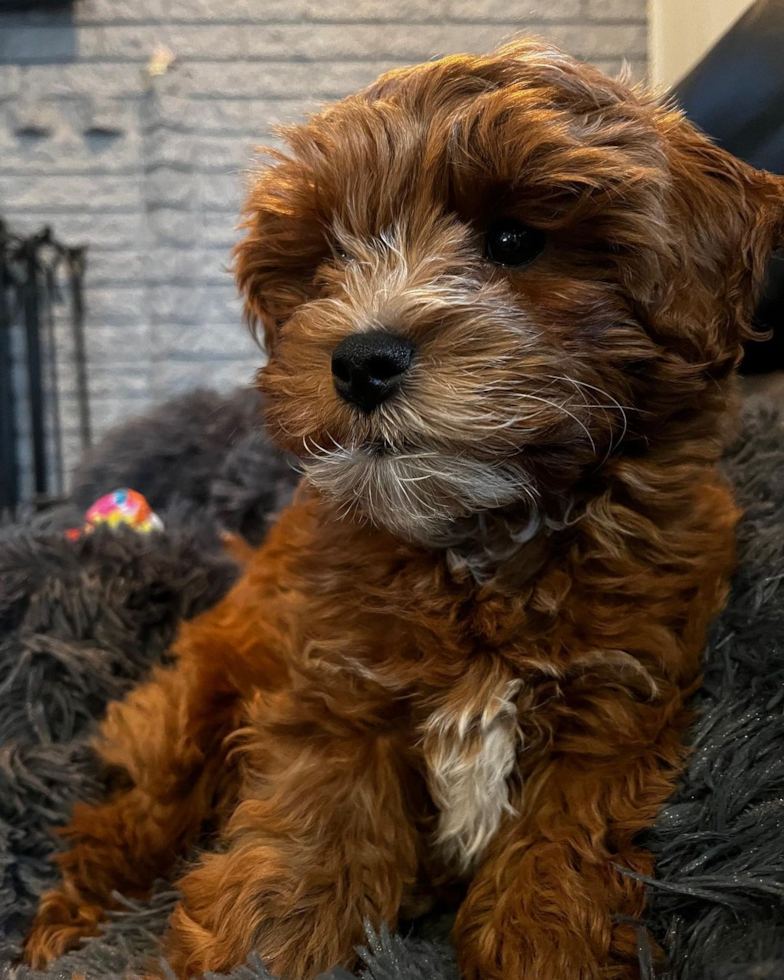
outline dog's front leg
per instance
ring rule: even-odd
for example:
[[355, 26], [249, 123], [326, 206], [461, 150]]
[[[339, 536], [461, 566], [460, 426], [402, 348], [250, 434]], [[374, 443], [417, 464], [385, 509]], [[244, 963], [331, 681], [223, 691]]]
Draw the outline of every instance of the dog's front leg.
[[523, 792], [519, 816], [509, 818], [485, 857], [459, 913], [454, 933], [464, 980], [611, 980], [631, 980], [639, 976], [636, 926], [632, 923], [645, 910], [645, 886], [618, 868], [650, 875], [653, 868], [652, 856], [636, 843], [637, 834], [652, 822], [659, 807], [672, 791], [680, 752], [675, 730], [667, 729], [659, 745], [639, 743], [623, 748], [584, 734], [585, 752], [555, 754], [549, 763], [531, 776]]
[[273, 974], [290, 980], [306, 980], [338, 964], [348, 966], [356, 959], [355, 946], [363, 940], [365, 918], [376, 926], [395, 923], [405, 888], [415, 881], [417, 869], [417, 836], [409, 808], [414, 784], [403, 763], [401, 747], [384, 723], [363, 713], [360, 697], [340, 700], [351, 717], [332, 715], [328, 697], [308, 700], [307, 695], [286, 693], [258, 696], [251, 707], [249, 733], [241, 753], [241, 765], [245, 773], [238, 806], [225, 829], [225, 852], [206, 856], [179, 883], [184, 898], [174, 913], [164, 949], [177, 973], [185, 978], [206, 971], [228, 971], [256, 950]]
[[116, 906], [116, 892], [138, 897], [146, 895], [156, 878], [166, 874], [184, 850], [198, 837], [203, 822], [211, 818], [222, 796], [231, 796], [232, 771], [220, 746], [232, 723], [234, 700], [200, 684], [193, 663], [188, 661], [167, 669], [159, 668], [148, 682], [133, 690], [123, 701], [111, 704], [95, 744], [99, 758], [122, 778], [122, 786], [103, 803], [76, 803], [70, 823], [58, 832], [71, 846], [55, 855], [62, 877], [56, 887], [44, 894], [25, 942], [25, 961], [39, 969], [97, 932], [107, 910]]

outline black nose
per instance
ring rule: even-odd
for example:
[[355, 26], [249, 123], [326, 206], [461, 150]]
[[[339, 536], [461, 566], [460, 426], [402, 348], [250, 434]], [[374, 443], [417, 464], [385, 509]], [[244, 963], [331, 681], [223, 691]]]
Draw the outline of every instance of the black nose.
[[408, 341], [384, 331], [374, 331], [367, 333], [355, 333], [343, 340], [333, 351], [331, 364], [334, 385], [338, 393], [343, 399], [356, 405], [364, 411], [369, 412], [392, 394], [398, 387], [413, 358], [414, 348]]

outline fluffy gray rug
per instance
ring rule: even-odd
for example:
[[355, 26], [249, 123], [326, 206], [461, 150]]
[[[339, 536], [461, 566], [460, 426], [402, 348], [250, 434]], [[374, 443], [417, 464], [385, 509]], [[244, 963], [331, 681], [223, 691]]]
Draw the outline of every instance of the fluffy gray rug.
[[[236, 572], [221, 552], [218, 529], [225, 526], [259, 542], [272, 512], [286, 499], [296, 478], [288, 462], [277, 455], [255, 428], [257, 402], [250, 392], [225, 400], [205, 391], [168, 404], [144, 420], [115, 432], [90, 455], [77, 476], [72, 507], [0, 532], [0, 977], [130, 977], [151, 953], [176, 896], [163, 882], [147, 904], [130, 903], [113, 917], [103, 934], [40, 975], [16, 966], [20, 940], [40, 892], [53, 879], [48, 859], [56, 845], [49, 829], [65, 821], [72, 802], [101, 793], [87, 740], [107, 701], [122, 695], [166, 650], [178, 622], [215, 602], [230, 585]], [[742, 438], [726, 458], [727, 469], [746, 512], [740, 531], [740, 566], [730, 604], [712, 633], [704, 685], [697, 700], [701, 713], [692, 735], [694, 751], [680, 791], [665, 809], [647, 842], [660, 856], [647, 921], [639, 930], [642, 974], [651, 975], [646, 927], [669, 953], [667, 980], [777, 980], [784, 977], [784, 424], [769, 410], [759, 409], [747, 417]], [[439, 921], [416, 934], [369, 936], [359, 975], [365, 980], [457, 980], [452, 953], [440, 939]], [[154, 538], [102, 531], [70, 543], [60, 534], [95, 497], [122, 484], [144, 492], [164, 519], [167, 531]], [[236, 980], [269, 980], [257, 958], [231, 975]], [[331, 980], [349, 976], [337, 970]]]
[[254, 545], [262, 540], [268, 519], [286, 503], [297, 480], [293, 459], [273, 450], [259, 427], [260, 397], [253, 389], [239, 389], [229, 398], [208, 390], [199, 390], [167, 402], [147, 415], [117, 428], [88, 452], [74, 476], [71, 497], [82, 513], [100, 496], [116, 487], [127, 486], [142, 492], [154, 510], [169, 507], [173, 501], [184, 501], [207, 512], [214, 521], [243, 535]]

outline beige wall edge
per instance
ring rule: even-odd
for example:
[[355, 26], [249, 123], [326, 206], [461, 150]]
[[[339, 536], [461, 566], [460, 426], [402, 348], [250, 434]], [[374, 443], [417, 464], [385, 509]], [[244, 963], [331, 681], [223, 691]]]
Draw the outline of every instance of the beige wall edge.
[[649, 0], [649, 78], [656, 87], [669, 88], [681, 79], [702, 57], [726, 31], [752, 4], [755, 0]]

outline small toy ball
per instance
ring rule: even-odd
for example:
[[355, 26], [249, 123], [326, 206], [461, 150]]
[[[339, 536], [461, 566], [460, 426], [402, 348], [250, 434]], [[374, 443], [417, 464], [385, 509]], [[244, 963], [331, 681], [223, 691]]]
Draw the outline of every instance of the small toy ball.
[[73, 528], [65, 531], [66, 538], [73, 541], [78, 540], [82, 535], [91, 533], [97, 525], [104, 525], [113, 528], [122, 525], [127, 526], [136, 532], [144, 534], [163, 529], [163, 524], [159, 517], [153, 512], [143, 495], [131, 489], [121, 488], [101, 497], [90, 507], [85, 516], [86, 522], [82, 528]]
[[131, 489], [121, 488], [98, 499], [87, 511], [85, 532], [103, 523], [111, 528], [126, 524], [139, 533], [148, 533], [163, 529], [163, 524], [159, 517], [153, 512], [143, 495]]

